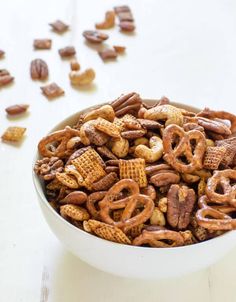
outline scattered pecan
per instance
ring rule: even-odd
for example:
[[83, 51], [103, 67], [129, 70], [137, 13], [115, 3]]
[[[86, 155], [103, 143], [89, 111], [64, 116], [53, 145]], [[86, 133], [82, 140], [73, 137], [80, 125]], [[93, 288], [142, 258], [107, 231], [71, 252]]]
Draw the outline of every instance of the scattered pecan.
[[57, 172], [63, 172], [64, 163], [63, 162], [60, 158], [56, 157], [50, 157], [52, 158], [46, 157], [45, 157], [41, 160], [37, 160], [37, 161], [34, 168], [35, 173], [45, 180], [53, 180], [55, 177]]
[[98, 52], [100, 56], [102, 59], [103, 60], [116, 59], [117, 57], [117, 52], [113, 49], [107, 49], [109, 48], [105, 49], [101, 51]]
[[17, 105], [13, 105], [6, 108], [5, 111], [6, 111], [8, 115], [16, 115], [26, 112], [29, 106], [30, 105], [24, 104], [15, 104]]
[[61, 57], [64, 58], [74, 56], [76, 53], [76, 51], [74, 47], [72, 46], [69, 46], [59, 49], [59, 51], [58, 51]]
[[144, 130], [128, 130], [130, 131], [125, 131], [121, 132], [121, 136], [126, 139], [134, 139], [139, 138], [145, 135], [146, 133], [146, 131]]
[[133, 32], [135, 30], [135, 26], [133, 22], [127, 21], [121, 21], [119, 25], [119, 26], [121, 30], [122, 31], [129, 32]]
[[69, 26], [62, 21], [60, 20], [56, 20], [55, 22], [51, 23], [48, 24], [52, 27], [53, 31], [54, 31], [60, 34], [63, 33], [69, 29]]
[[12, 81], [13, 83], [14, 77], [12, 77], [10, 73], [5, 69], [0, 69], [0, 87], [3, 86], [5, 86], [11, 83]]
[[167, 209], [167, 218], [168, 222], [171, 226], [176, 228], [179, 229], [185, 229], [188, 225], [190, 222], [190, 218], [192, 213], [196, 198], [195, 193], [193, 189], [189, 189], [186, 185], [181, 187], [175, 184], [170, 187], [170, 189], [167, 195], [167, 200], [168, 204]]
[[5, 54], [6, 53], [2, 50], [0, 50], [0, 58], [3, 58]]
[[33, 44], [35, 49], [51, 49], [52, 41], [51, 39], [35, 39]]
[[42, 92], [46, 97], [50, 99], [58, 97], [62, 95], [64, 95], [64, 90], [61, 88], [55, 83], [50, 83], [52, 84], [49, 84], [45, 86], [41, 87]]
[[179, 173], [173, 170], [161, 170], [155, 173], [155, 174], [151, 176], [150, 181], [153, 184], [158, 187], [166, 186], [171, 184], [175, 184], [180, 182], [180, 178]]
[[36, 59], [32, 61], [31, 64], [30, 68], [31, 78], [35, 80], [46, 80], [48, 76], [48, 68], [47, 64], [44, 60], [40, 59]]
[[94, 43], [101, 43], [109, 38], [110, 37], [106, 34], [98, 31], [92, 30], [88, 30], [83, 32], [83, 36], [85, 37], [87, 41]]

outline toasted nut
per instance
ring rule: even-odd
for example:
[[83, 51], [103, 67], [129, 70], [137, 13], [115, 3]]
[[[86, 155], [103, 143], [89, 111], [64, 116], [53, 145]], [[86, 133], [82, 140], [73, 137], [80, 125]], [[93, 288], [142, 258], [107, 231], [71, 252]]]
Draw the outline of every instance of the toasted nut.
[[104, 21], [100, 23], [96, 23], [95, 27], [97, 28], [95, 29], [108, 29], [114, 27], [115, 23], [115, 15], [114, 11], [107, 11], [105, 15], [105, 19]]
[[123, 54], [125, 52], [126, 48], [127, 47], [115, 45], [113, 47], [116, 52], [116, 53], [121, 54]]
[[112, 143], [112, 152], [119, 158], [123, 158], [128, 155], [129, 149], [129, 143], [127, 139], [121, 138], [119, 139], [114, 139]]
[[6, 53], [2, 50], [0, 50], [0, 58], [3, 58], [5, 54]]
[[105, 49], [101, 51], [98, 52], [98, 53], [102, 59], [103, 60], [116, 59], [117, 57], [117, 52], [113, 49], [107, 49], [109, 48]]
[[116, 173], [115, 172], [111, 172], [100, 179], [96, 182], [93, 183], [93, 189], [96, 191], [107, 190], [115, 183], [119, 180]]
[[158, 208], [159, 208], [161, 212], [166, 213], [167, 211], [167, 197], [164, 197], [160, 199], [158, 203]]
[[33, 45], [35, 49], [49, 49], [51, 48], [52, 40], [50, 39], [36, 39], [35, 38], [34, 43]]
[[124, 138], [129, 139], [134, 139], [139, 138], [145, 135], [146, 134], [146, 130], [128, 130], [130, 131], [125, 131], [121, 132], [121, 136]]
[[60, 33], [60, 34], [63, 33], [69, 29], [69, 26], [60, 20], [56, 20], [55, 22], [49, 24], [55, 32]]
[[133, 32], [135, 30], [135, 26], [133, 22], [127, 21], [121, 21], [119, 25], [119, 26], [121, 30], [122, 31]]
[[3, 86], [10, 84], [12, 81], [13, 83], [14, 77], [12, 77], [8, 70], [4, 69], [0, 69], [0, 87]]
[[41, 87], [40, 87], [42, 91], [42, 92], [46, 97], [50, 99], [58, 97], [64, 95], [64, 90], [61, 88], [55, 83], [51, 83], [51, 84]]
[[91, 68], [85, 70], [80, 72], [78, 71], [71, 71], [69, 75], [70, 80], [72, 85], [88, 85], [92, 83], [95, 78], [95, 71]]
[[198, 186], [198, 196], [200, 197], [204, 195], [205, 195], [206, 186], [207, 184], [206, 185], [206, 180], [202, 178], [199, 183]]
[[101, 146], [105, 144], [109, 140], [109, 136], [106, 134], [96, 129], [95, 126], [96, 120], [90, 120], [86, 122], [85, 122], [80, 129], [80, 136], [81, 142], [85, 145], [95, 144], [97, 146]]
[[112, 107], [113, 106], [108, 105], [104, 105], [96, 109], [92, 110], [89, 112], [85, 114], [84, 118], [84, 122], [88, 122], [86, 121], [97, 119], [99, 117], [100, 117], [107, 120], [111, 122], [113, 122], [113, 121], [115, 117], [115, 113]]
[[63, 57], [70, 57], [75, 55], [76, 53], [76, 51], [74, 47], [72, 46], [67, 46], [67, 47], [60, 49], [59, 48], [59, 52], [58, 50], [60, 56]]
[[150, 216], [150, 221], [151, 225], [154, 225], [165, 226], [166, 223], [165, 218], [163, 212], [161, 212], [159, 208], [155, 207], [153, 211], [151, 218]]
[[105, 146], [100, 146], [102, 147], [97, 147], [97, 151], [100, 155], [110, 159], [116, 160], [118, 158]]
[[74, 71], [79, 71], [80, 70], [80, 66], [79, 62], [75, 59], [73, 59], [72, 61], [71, 59], [70, 66], [71, 70]]
[[90, 216], [86, 209], [83, 208], [76, 205], [68, 204], [60, 207], [60, 213], [62, 217], [66, 218], [68, 217], [74, 219], [78, 221], [82, 221], [87, 220], [91, 217]]
[[139, 145], [142, 145], [149, 146], [149, 141], [146, 137], [143, 137], [135, 139], [134, 144], [135, 147]]
[[81, 191], [74, 191], [70, 193], [64, 198], [64, 199], [60, 201], [60, 203], [71, 204], [80, 205], [86, 202], [87, 200], [87, 194], [85, 192]]
[[144, 117], [145, 119], [149, 119], [157, 121], [160, 120], [166, 120], [165, 125], [166, 126], [170, 125], [171, 124], [175, 124], [181, 126], [183, 125], [183, 116], [181, 110], [178, 108], [168, 104], [166, 105], [156, 106], [150, 109], [145, 112]]
[[16, 142], [20, 142], [18, 141], [22, 140], [24, 134], [26, 130], [26, 128], [20, 127], [8, 127], [1, 137], [3, 141]]
[[155, 189], [154, 186], [150, 185], [148, 185], [148, 186], [141, 189], [141, 193], [148, 196], [154, 201], [156, 200], [157, 194]]
[[8, 115], [16, 115], [26, 112], [27, 108], [28, 110], [29, 105], [25, 104], [15, 104], [17, 105], [13, 105], [6, 108], [5, 111], [6, 111]]
[[214, 141], [210, 139], [206, 139], [207, 148], [208, 147], [214, 147], [215, 145]]
[[31, 62], [30, 71], [32, 80], [43, 80], [47, 79], [48, 75], [48, 68], [47, 64], [44, 60], [40, 59], [36, 59]]
[[106, 34], [98, 31], [92, 30], [88, 30], [83, 32], [83, 36], [85, 37], [87, 41], [94, 43], [102, 43], [103, 41], [108, 39], [110, 37]]
[[183, 180], [187, 183], [194, 183], [198, 181], [199, 181], [200, 177], [196, 175], [190, 174], [186, 174], [188, 173], [184, 174], [181, 175]]
[[151, 163], [156, 161], [161, 158], [161, 157], [163, 153], [163, 145], [162, 141], [159, 137], [155, 136], [154, 136], [149, 139], [150, 148], [144, 145], [139, 145], [135, 148], [134, 155], [137, 157], [145, 159], [145, 160], [147, 163]]

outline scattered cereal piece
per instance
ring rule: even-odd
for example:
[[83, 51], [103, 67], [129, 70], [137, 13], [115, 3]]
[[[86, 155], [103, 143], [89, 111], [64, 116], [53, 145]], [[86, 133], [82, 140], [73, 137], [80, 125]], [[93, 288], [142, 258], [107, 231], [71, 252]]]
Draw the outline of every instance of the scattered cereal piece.
[[53, 83], [46, 85], [47, 86], [40, 87], [43, 93], [46, 97], [51, 99], [54, 98], [58, 97], [62, 95], [64, 95], [64, 90], [61, 88], [55, 83]]
[[1, 137], [3, 141], [16, 142], [17, 142], [21, 141], [26, 130], [26, 128], [13, 126], [14, 127], [8, 127]]

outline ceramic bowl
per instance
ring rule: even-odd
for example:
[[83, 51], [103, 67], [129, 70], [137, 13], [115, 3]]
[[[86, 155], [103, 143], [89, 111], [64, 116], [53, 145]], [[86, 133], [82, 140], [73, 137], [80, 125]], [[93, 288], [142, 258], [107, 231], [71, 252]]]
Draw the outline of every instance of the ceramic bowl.
[[[67, 249], [84, 261], [100, 270], [119, 276], [142, 279], [159, 279], [175, 277], [206, 268], [218, 260], [236, 245], [236, 231], [230, 231], [219, 237], [197, 244], [187, 246], [170, 248], [158, 248], [138, 247], [120, 244], [101, 239], [77, 228], [61, 217], [49, 204], [45, 196], [43, 185], [39, 178], [33, 172], [33, 179], [39, 202], [43, 214], [50, 228], [55, 235]], [[65, 119], [49, 132], [62, 129], [67, 125], [74, 125], [78, 119], [80, 114], [95, 107], [90, 107], [75, 114]], [[187, 110], [197, 112], [197, 108], [177, 103], [171, 103]], [[144, 100], [150, 104], [156, 103], [156, 100]], [[38, 152], [35, 157], [34, 162], [40, 158]]]

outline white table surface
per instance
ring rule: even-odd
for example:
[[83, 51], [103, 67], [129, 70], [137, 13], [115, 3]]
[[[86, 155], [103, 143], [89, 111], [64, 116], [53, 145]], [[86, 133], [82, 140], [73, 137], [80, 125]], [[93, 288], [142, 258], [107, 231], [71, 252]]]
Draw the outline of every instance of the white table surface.
[[[123, 92], [136, 91], [146, 98], [156, 98], [166, 95], [171, 99], [200, 107], [207, 105], [213, 108], [222, 108], [236, 112], [235, 106], [236, 92], [235, 86], [236, 72], [236, 4], [235, 0], [221, 1], [181, 1], [168, 0], [122, 1], [88, 0], [84, 1], [68, 0], [42, 0], [38, 1], [22, 0], [0, 0], [0, 48], [6, 50], [6, 58], [0, 61], [0, 68], [8, 68], [16, 78], [13, 86], [0, 90], [0, 133], [9, 125], [21, 125], [27, 127], [26, 137], [20, 147], [0, 143], [0, 165], [1, 169], [0, 194], [1, 209], [0, 214], [0, 301], [7, 302], [66, 302], [83, 301], [87, 302], [128, 301], [182, 301], [231, 302], [236, 301], [235, 287], [236, 273], [236, 248], [219, 262], [208, 269], [174, 280], [147, 282], [123, 279], [100, 272], [77, 259], [63, 248], [48, 228], [39, 209], [31, 178], [31, 165], [37, 142], [51, 128], [63, 118], [89, 105], [114, 99]], [[109, 31], [110, 37], [106, 44], [127, 45], [127, 55], [118, 58], [117, 62], [103, 63], [95, 51], [86, 45], [81, 35], [83, 30], [93, 28], [94, 23], [103, 19], [104, 12], [116, 4], [130, 4], [136, 20], [137, 30], [135, 35], [130, 36], [119, 33], [118, 27]], [[78, 90], [71, 87], [68, 79], [69, 65], [66, 60], [61, 60], [57, 52], [58, 48], [74, 44], [82, 68], [93, 67], [97, 73], [96, 81], [91, 90]], [[39, 87], [41, 83], [31, 81], [29, 74], [29, 65], [32, 58], [45, 58], [50, 68], [50, 81], [54, 81], [65, 89], [65, 96], [50, 102], [41, 94]], [[4, 109], [14, 103], [30, 103], [29, 115], [18, 119], [7, 119]], [[72, 30], [60, 36], [50, 31], [48, 24], [58, 18], [70, 24]], [[32, 44], [34, 38], [48, 38], [53, 40], [52, 51], [33, 51]]]

